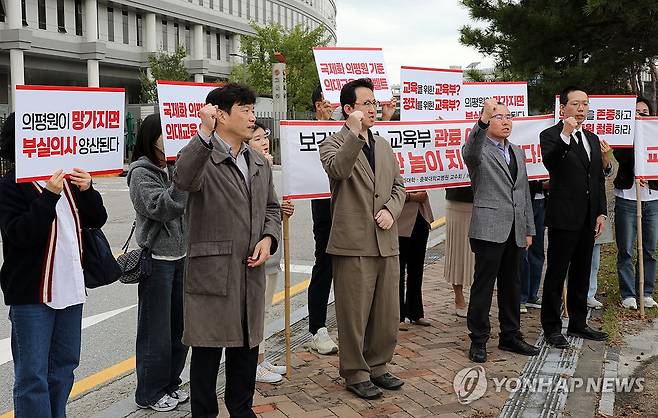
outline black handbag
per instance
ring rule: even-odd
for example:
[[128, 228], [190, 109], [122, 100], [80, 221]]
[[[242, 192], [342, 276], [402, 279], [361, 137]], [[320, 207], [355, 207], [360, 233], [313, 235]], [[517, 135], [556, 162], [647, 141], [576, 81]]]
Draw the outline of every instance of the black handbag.
[[125, 284], [137, 284], [141, 279], [151, 276], [152, 264], [151, 249], [153, 244], [162, 230], [163, 224], [159, 222], [159, 227], [157, 232], [147, 244], [146, 248], [140, 248], [128, 251], [129, 246], [136, 227], [136, 221], [134, 221], [128, 238], [122, 249], [124, 252], [116, 259], [122, 272], [118, 280]]
[[95, 228], [82, 228], [83, 250], [83, 255], [82, 266], [83, 268], [85, 287], [91, 289], [111, 284], [117, 281], [122, 273], [121, 269], [114, 256], [108, 241], [101, 229]]

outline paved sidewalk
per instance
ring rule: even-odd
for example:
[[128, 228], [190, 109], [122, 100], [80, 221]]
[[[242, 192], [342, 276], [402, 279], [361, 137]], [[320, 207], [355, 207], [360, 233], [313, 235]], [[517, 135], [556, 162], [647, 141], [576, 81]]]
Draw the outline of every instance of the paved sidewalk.
[[[468, 405], [460, 404], [453, 388], [453, 379], [459, 370], [476, 365], [468, 360], [466, 353], [470, 343], [467, 335], [466, 320], [454, 315], [451, 287], [443, 281], [443, 258], [434, 257], [434, 262], [426, 267], [423, 291], [426, 317], [433, 323], [433, 327], [421, 327], [411, 326], [409, 331], [400, 332], [391, 371], [406, 381], [402, 389], [394, 392], [388, 390], [382, 398], [374, 401], [365, 401], [344, 390], [344, 384], [338, 373], [338, 356], [319, 356], [302, 349], [296, 350], [293, 355], [294, 374], [279, 385], [258, 384], [254, 410], [261, 417], [381, 417], [421, 417], [425, 416], [452, 417], [473, 417], [498, 416], [510, 393], [504, 390], [496, 394], [494, 386], [490, 384], [484, 396]], [[493, 335], [488, 345], [488, 362], [484, 365], [488, 382], [493, 378], [518, 377], [528, 358], [497, 350], [497, 309], [494, 301], [491, 314]], [[539, 310], [530, 310], [530, 314], [522, 315], [522, 330], [530, 343], [537, 340], [539, 329]], [[335, 339], [337, 334], [334, 327], [330, 332]]]

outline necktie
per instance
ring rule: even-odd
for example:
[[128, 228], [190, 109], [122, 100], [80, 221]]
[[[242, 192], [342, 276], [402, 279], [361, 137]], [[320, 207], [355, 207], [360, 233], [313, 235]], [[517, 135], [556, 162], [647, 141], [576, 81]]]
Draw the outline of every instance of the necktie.
[[585, 147], [584, 147], [582, 134], [580, 131], [576, 131], [575, 133], [577, 140], [577, 149], [576, 147], [577, 152], [581, 154], [581, 156], [585, 158], [586, 161], [590, 161], [586, 151]]

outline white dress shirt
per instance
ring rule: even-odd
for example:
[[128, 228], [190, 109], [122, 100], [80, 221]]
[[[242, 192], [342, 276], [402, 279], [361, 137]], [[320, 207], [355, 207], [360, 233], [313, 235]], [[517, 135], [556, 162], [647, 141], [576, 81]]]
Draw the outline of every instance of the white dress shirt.
[[[578, 142], [578, 137], [576, 136], [576, 132], [580, 132], [583, 141], [583, 145], [586, 151], [588, 159], [591, 160], [591, 147], [583, 130], [582, 131], [582, 126], [573, 131], [571, 135], [574, 137], [574, 141]], [[560, 136], [565, 144], [570, 145], [570, 137], [565, 135], [561, 131]]]

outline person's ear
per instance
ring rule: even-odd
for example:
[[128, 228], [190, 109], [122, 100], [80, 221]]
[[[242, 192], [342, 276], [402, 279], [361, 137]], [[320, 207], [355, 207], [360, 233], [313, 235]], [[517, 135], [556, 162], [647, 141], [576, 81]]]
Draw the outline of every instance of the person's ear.
[[348, 115], [352, 113], [354, 110], [353, 106], [348, 104], [345, 104], [343, 107], [344, 112]]

